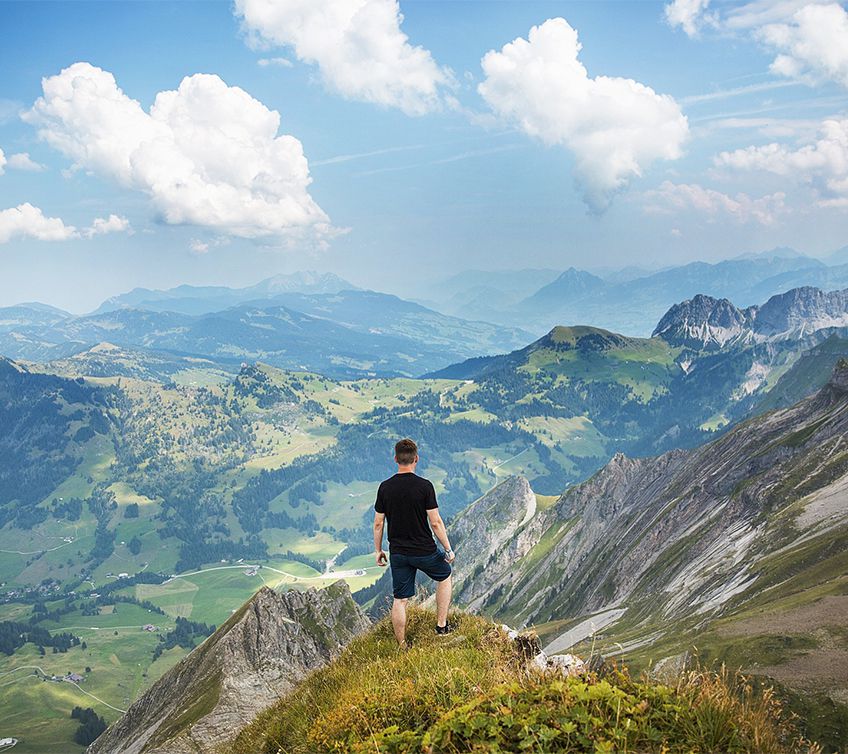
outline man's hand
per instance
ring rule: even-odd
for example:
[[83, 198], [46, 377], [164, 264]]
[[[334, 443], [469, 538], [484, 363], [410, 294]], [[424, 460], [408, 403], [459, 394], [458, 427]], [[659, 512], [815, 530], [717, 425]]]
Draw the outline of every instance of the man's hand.
[[388, 560], [387, 555], [384, 551], [380, 550], [375, 553], [375, 557], [377, 565], [382, 567], [386, 567]]
[[445, 552], [445, 559], [447, 563], [451, 564], [454, 562], [455, 558], [455, 552], [451, 549], [450, 549]]

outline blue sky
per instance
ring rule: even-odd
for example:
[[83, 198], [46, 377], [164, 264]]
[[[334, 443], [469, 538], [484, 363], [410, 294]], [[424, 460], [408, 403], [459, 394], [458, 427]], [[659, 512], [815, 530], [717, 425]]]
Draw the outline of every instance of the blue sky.
[[414, 295], [433, 280], [467, 268], [660, 266], [700, 259], [710, 261], [784, 244], [819, 255], [848, 244], [848, 14], [840, 3], [816, 2], [519, 2], [400, 0], [401, 23], [393, 0], [243, 0], [228, 2], [0, 2], [0, 259], [0, 305], [36, 299], [82, 313], [104, 298], [136, 286], [167, 287], [181, 283], [247, 285], [274, 273], [305, 269], [331, 270], [362, 286]]

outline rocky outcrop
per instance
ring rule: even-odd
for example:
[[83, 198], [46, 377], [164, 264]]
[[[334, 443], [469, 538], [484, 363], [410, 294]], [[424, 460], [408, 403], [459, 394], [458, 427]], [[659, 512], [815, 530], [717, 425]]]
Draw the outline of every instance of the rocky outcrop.
[[153, 686], [133, 703], [127, 712], [88, 748], [89, 754], [212, 754], [238, 730], [295, 686], [306, 674], [332, 660], [351, 639], [369, 626], [369, 622], [352, 599], [345, 583], [340, 581], [322, 590], [292, 591], [281, 594], [264, 587], [210, 637], [158, 680]]
[[665, 314], [655, 328], [653, 335], [661, 337], [669, 343], [695, 350], [718, 350], [729, 345], [753, 343], [798, 338], [822, 330], [848, 327], [848, 290], [827, 292], [811, 287], [801, 287], [773, 296], [763, 305], [739, 309], [728, 300], [699, 295], [675, 305]]
[[487, 568], [495, 563], [510, 561], [518, 562], [535, 542], [539, 534], [535, 525], [528, 527], [536, 511], [536, 497], [525, 477], [515, 476], [506, 479], [472, 504], [451, 525], [452, 544], [462, 555], [457, 559], [455, 567], [456, 599], [471, 609], [480, 609], [500, 575], [498, 567], [489, 572]]

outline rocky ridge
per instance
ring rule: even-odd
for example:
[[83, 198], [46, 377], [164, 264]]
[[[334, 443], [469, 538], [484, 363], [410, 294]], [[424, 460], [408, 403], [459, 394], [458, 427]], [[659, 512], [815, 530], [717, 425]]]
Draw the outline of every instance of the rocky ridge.
[[281, 594], [264, 587], [210, 637], [164, 675], [132, 704], [128, 711], [89, 747], [87, 754], [212, 754], [240, 728], [290, 690], [311, 671], [331, 661], [354, 636], [367, 629], [370, 624], [353, 600], [346, 584], [341, 580], [322, 590], [290, 591]]
[[653, 336], [659, 336], [671, 344], [699, 350], [719, 350], [730, 345], [742, 345], [800, 337], [822, 330], [848, 327], [848, 290], [826, 292], [814, 287], [800, 287], [771, 297], [764, 304], [741, 309], [725, 298], [719, 299], [699, 294], [670, 308], [654, 329]]
[[[793, 406], [742, 423], [719, 439], [693, 451], [676, 450], [653, 458], [629, 458], [619, 453], [591, 479], [566, 491], [554, 504], [525, 520], [517, 516], [530, 487], [520, 477], [507, 480], [476, 502], [454, 525], [459, 561], [456, 590], [461, 600], [514, 625], [523, 626], [568, 620], [567, 631], [548, 631], [547, 651], [559, 652], [607, 626], [616, 625], [634, 641], [628, 648], [650, 645], [666, 634], [701, 630], [713, 620], [753, 603], [768, 606], [785, 594], [797, 601], [842, 587], [838, 561], [848, 530], [848, 399], [848, 362], [842, 359], [821, 391]], [[477, 520], [480, 512], [486, 512], [490, 532]]]

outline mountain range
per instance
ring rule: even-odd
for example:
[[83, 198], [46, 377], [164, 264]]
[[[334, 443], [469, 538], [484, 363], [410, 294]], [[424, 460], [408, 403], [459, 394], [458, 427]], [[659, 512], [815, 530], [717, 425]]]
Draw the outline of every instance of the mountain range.
[[279, 274], [263, 280], [254, 285], [241, 288], [232, 288], [224, 286], [202, 286], [182, 285], [166, 290], [140, 288], [106, 299], [93, 313], [99, 314], [125, 308], [168, 311], [197, 315], [210, 313], [241, 304], [270, 299], [288, 293], [337, 293], [344, 290], [357, 290], [356, 286], [332, 273], [319, 273], [312, 271], [302, 271], [289, 274]]
[[338, 377], [414, 375], [473, 354], [499, 352], [526, 342], [529, 336], [519, 329], [457, 319], [390, 295], [367, 291], [348, 290], [337, 293], [305, 294], [281, 294], [273, 298], [201, 314], [188, 314], [171, 310], [119, 307], [79, 317], [22, 305], [0, 310], [0, 352], [11, 358], [41, 361], [65, 358], [104, 341], [123, 348], [164, 350], [174, 356], [212, 359], [231, 371], [243, 361], [263, 361], [285, 368], [320, 372]]
[[[776, 695], [802, 714], [805, 733], [836, 753], [846, 744], [844, 696], [848, 688], [848, 638], [843, 630], [848, 613], [845, 537], [848, 533], [848, 446], [848, 360], [841, 360], [821, 390], [791, 407], [747, 421], [702, 448], [639, 459], [617, 455], [592, 478], [552, 498], [535, 494], [525, 477], [511, 476], [462, 511], [449, 525], [456, 551], [455, 596], [462, 608], [538, 632], [546, 658], [574, 650], [585, 656], [617, 657], [680, 690], [697, 647], [702, 664], [716, 659], [776, 685]], [[456, 614], [453, 619], [459, 628], [455, 641], [425, 645], [421, 623], [433, 618], [414, 610], [410, 624], [413, 645], [400, 665], [384, 656], [391, 641], [386, 622], [372, 630], [342, 583], [318, 592], [258, 592], [207, 640], [162, 677], [89, 749], [89, 753], [149, 754], [195, 752], [280, 750], [282, 735], [299, 751], [336, 751], [345, 742], [359, 750], [359, 729], [378, 751], [408, 750], [419, 717], [383, 729], [396, 718], [385, 710], [418, 704], [415, 692], [428, 681], [405, 679], [424, 658], [448, 657], [452, 671], [469, 678], [498, 660], [479, 661], [479, 647], [494, 647], [517, 668], [516, 678], [535, 677], [527, 665], [540, 646], [532, 634], [522, 634]], [[461, 734], [480, 735], [470, 719], [441, 741], [457, 742]], [[382, 663], [390, 664], [392, 677], [370, 684], [360, 678], [379, 676]], [[277, 729], [288, 724], [307, 728], [310, 738]], [[464, 686], [486, 690], [468, 682], [445, 696], [449, 709]], [[344, 645], [365, 631], [354, 652], [342, 653]], [[603, 684], [608, 662], [594, 657]], [[508, 698], [521, 693], [521, 682], [513, 679]], [[612, 673], [605, 684], [620, 683], [629, 676]], [[308, 714], [287, 712], [302, 706], [310, 701]], [[328, 672], [303, 679], [329, 662]], [[501, 716], [517, 714], [501, 702]], [[573, 703], [563, 705], [560, 715], [573, 711]], [[695, 683], [708, 681], [702, 669]], [[320, 738], [311, 722], [320, 720]], [[755, 742], [742, 751], [760, 751]], [[381, 600], [369, 590], [369, 602]]]
[[830, 290], [848, 288], [848, 266], [842, 252], [836, 252], [824, 261], [806, 256], [789, 248], [778, 248], [767, 252], [746, 255], [715, 263], [695, 262], [654, 271], [635, 268], [593, 272], [572, 267], [533, 290], [512, 284], [503, 276], [491, 279], [481, 276], [485, 289], [478, 293], [474, 281], [467, 276], [450, 277], [442, 286], [446, 293], [441, 297], [430, 296], [431, 306], [457, 316], [466, 316], [507, 325], [518, 326], [540, 334], [556, 324], [587, 324], [633, 336], [647, 336], [665, 312], [675, 303], [701, 294], [731, 300], [741, 307], [751, 306], [790, 289], [807, 286]]

